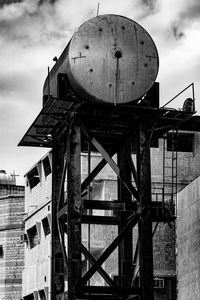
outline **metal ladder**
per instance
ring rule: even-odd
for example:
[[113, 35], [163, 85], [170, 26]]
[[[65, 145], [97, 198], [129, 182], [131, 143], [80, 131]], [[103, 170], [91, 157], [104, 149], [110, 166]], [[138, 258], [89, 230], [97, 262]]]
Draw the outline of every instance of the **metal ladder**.
[[[172, 215], [176, 215], [177, 190], [177, 150], [178, 134], [178, 130], [179, 129], [175, 128], [170, 131], [170, 133], [164, 135], [163, 142], [163, 194], [162, 198], [163, 204], [163, 208], [168, 209]], [[169, 141], [168, 137], [170, 136], [172, 137]]]

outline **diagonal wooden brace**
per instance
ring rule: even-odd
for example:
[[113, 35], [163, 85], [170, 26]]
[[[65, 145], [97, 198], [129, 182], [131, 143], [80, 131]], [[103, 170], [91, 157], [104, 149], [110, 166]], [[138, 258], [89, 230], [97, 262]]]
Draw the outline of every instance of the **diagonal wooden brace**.
[[[100, 268], [97, 270], [99, 273], [109, 285], [113, 287], [117, 287], [117, 286], [114, 282], [104, 270], [102, 267], [98, 267]], [[96, 264], [96, 260], [91, 254], [84, 246], [85, 245], [81, 244], [81, 250], [84, 255], [89, 261], [93, 266], [94, 264], [95, 262]]]
[[[81, 186], [81, 191], [83, 192], [86, 188], [92, 181], [96, 176], [103, 168], [107, 163], [107, 161], [103, 158], [99, 163], [89, 175], [82, 183]], [[117, 151], [113, 151], [110, 155], [111, 158], [116, 152]]]
[[112, 158], [110, 157], [108, 153], [94, 137], [91, 137], [87, 129], [83, 123], [81, 123], [81, 129], [84, 134], [87, 138], [100, 153], [116, 174], [121, 181], [131, 193], [134, 196], [137, 201], [140, 201], [140, 196], [138, 192], [133, 186], [133, 185], [126, 182], [127, 181], [123, 179], [120, 173], [120, 169], [119, 168]]
[[130, 232], [135, 225], [136, 225], [140, 218], [140, 208], [138, 208], [136, 213], [134, 214], [130, 220], [121, 231], [117, 237], [115, 239], [109, 246], [102, 254], [89, 270], [86, 273], [79, 281], [77, 284], [77, 288], [79, 288], [81, 284], [82, 285], [86, 284], [87, 282], [93, 275], [98, 269], [105, 261], [116, 248], [119, 244], [126, 236], [126, 234]]

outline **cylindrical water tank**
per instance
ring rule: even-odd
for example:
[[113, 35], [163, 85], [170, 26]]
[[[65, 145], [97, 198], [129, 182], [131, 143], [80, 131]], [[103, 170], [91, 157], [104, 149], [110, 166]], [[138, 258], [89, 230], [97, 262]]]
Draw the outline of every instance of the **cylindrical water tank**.
[[14, 175], [8, 175], [5, 170], [0, 170], [0, 184], [7, 185], [16, 185], [16, 180]]
[[69, 82], [71, 86], [79, 98], [85, 100], [89, 100], [107, 103], [118, 104], [128, 103], [139, 99], [151, 88], [157, 77], [159, 61], [156, 47], [151, 37], [144, 28], [132, 20], [118, 15], [100, 15], [84, 23], [74, 34], [71, 40], [52, 70], [49, 75], [49, 79], [45, 83], [44, 93], [47, 94], [48, 88], [51, 96], [58, 97], [58, 82], [57, 84], [58, 73], [66, 74]]

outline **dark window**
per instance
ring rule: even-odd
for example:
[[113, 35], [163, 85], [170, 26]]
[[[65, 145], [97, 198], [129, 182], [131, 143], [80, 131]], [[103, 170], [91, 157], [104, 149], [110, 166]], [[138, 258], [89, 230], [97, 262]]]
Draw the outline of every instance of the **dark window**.
[[28, 230], [27, 231], [29, 239], [30, 244], [30, 248], [33, 248], [40, 243], [39, 236], [38, 234], [36, 225], [34, 226]]
[[39, 293], [40, 299], [42, 300], [46, 300], [46, 298], [44, 290], [40, 290]]
[[24, 300], [34, 300], [34, 295], [32, 294], [26, 296], [25, 295]]
[[0, 245], [0, 258], [3, 258], [3, 245]]
[[67, 89], [67, 84], [68, 80], [67, 79], [67, 75], [62, 73], [58, 73], [57, 80], [57, 86], [58, 98], [61, 98], [62, 99], [66, 97]]
[[175, 150], [181, 152], [193, 152], [194, 136], [194, 134], [188, 133], [179, 133], [177, 137], [171, 133], [168, 133], [167, 136], [167, 150], [170, 151]]
[[42, 222], [44, 233], [46, 237], [50, 232], [50, 228], [48, 218], [47, 217], [43, 219]]
[[34, 167], [27, 175], [27, 176], [29, 183], [31, 189], [37, 185], [40, 181], [39, 175], [37, 167]]
[[159, 141], [160, 140], [156, 139], [151, 141], [151, 146], [150, 144], [151, 148], [158, 148], [159, 146]]
[[151, 88], [147, 93], [144, 99], [145, 101], [149, 101], [149, 106], [155, 108], [159, 108], [159, 83], [157, 82], [155, 82]]
[[48, 155], [43, 161], [43, 165], [45, 176], [46, 178], [51, 172], [51, 167]]

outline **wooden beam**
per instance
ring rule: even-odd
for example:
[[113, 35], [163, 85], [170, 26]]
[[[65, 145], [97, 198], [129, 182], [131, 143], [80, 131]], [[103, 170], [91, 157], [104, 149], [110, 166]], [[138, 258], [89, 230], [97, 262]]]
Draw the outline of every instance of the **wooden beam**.
[[[103, 168], [107, 163], [107, 161], [103, 158], [94, 169], [89, 175], [83, 182], [81, 185], [81, 191], [83, 192], [92, 181]], [[115, 153], [117, 151], [113, 151], [110, 155], [112, 157]]]
[[57, 214], [57, 218], [60, 219], [63, 215], [67, 213], [68, 205], [69, 204], [65, 204], [58, 212]]
[[[127, 287], [128, 289], [129, 283], [129, 278], [131, 271], [133, 256], [133, 240], [132, 231], [130, 231], [120, 244], [119, 247], [119, 275], [120, 283], [121, 287]], [[120, 172], [120, 176], [124, 178], [124, 179], [128, 185], [131, 185], [132, 178], [131, 175], [130, 161], [131, 149], [130, 151], [131, 146], [130, 139], [125, 139], [123, 144], [117, 154], [117, 161], [119, 168]], [[125, 187], [121, 180], [118, 179], [118, 199], [122, 204], [126, 204], [130, 205], [132, 201], [132, 195], [130, 191]], [[131, 211], [119, 211], [120, 220], [119, 227], [120, 232], [127, 222], [127, 218], [131, 215]], [[128, 149], [130, 150], [128, 154]], [[126, 299], [121, 299], [124, 300]]]
[[76, 300], [75, 290], [75, 286], [77, 282], [81, 277], [81, 271], [82, 273], [81, 264], [81, 142], [80, 127], [78, 123], [78, 120], [74, 120], [74, 124], [73, 122], [70, 135], [70, 149], [68, 167], [68, 180], [67, 185], [69, 202], [68, 200], [68, 265], [68, 300]]
[[[52, 158], [52, 195], [51, 218], [51, 286], [51, 295], [49, 299], [54, 300], [58, 294], [64, 291], [65, 290], [58, 290], [57, 287], [56, 283], [58, 279], [58, 274], [56, 274], [55, 269], [55, 259], [56, 253], [61, 252], [62, 252], [59, 236], [58, 232], [57, 215], [57, 209], [58, 201], [60, 190], [61, 179], [62, 175], [64, 159], [64, 155], [65, 149], [64, 140], [57, 141], [56, 137], [53, 137]], [[64, 273], [62, 277], [62, 275], [60, 276], [60, 280], [62, 280], [62, 285], [64, 288]], [[62, 198], [64, 194], [62, 191]]]
[[126, 153], [126, 157], [128, 161], [128, 163], [130, 167], [132, 173], [136, 186], [137, 188], [138, 186], [138, 178], [136, 169], [132, 159], [131, 152], [131, 148], [130, 150], [127, 146], [125, 149]]
[[[116, 288], [117, 287], [115, 283], [114, 282], [104, 270], [102, 267], [98, 267], [100, 268], [97, 270], [99, 273], [109, 285]], [[84, 255], [89, 261], [93, 266], [95, 262], [96, 264], [96, 260], [84, 246], [85, 245], [81, 244], [81, 250]]]
[[133, 268], [131, 276], [129, 283], [131, 284], [129, 285], [133, 287], [135, 286], [135, 282], [138, 275], [139, 277], [139, 256], [138, 241], [137, 242], [134, 255], [133, 264]]
[[116, 210], [121, 211], [119, 210], [127, 211], [125, 210], [135, 211], [137, 208], [137, 202], [135, 202], [127, 203], [126, 199], [124, 199], [125, 201], [121, 203], [117, 201], [112, 201], [94, 200], [83, 200], [83, 208], [86, 209], [104, 210]]
[[140, 268], [140, 276], [141, 296], [141, 300], [154, 300], [153, 277], [153, 252], [152, 229], [152, 219], [151, 204], [152, 206], [151, 197], [151, 177], [150, 154], [150, 133], [147, 126], [143, 123], [138, 125], [137, 140], [137, 162], [138, 184], [139, 191], [141, 198], [142, 214], [138, 225], [139, 231], [139, 246]]
[[[83, 208], [87, 209], [106, 210], [121, 211], [119, 210], [126, 211], [135, 211], [137, 208], [137, 202], [125, 203], [121, 203], [113, 201], [93, 200], [82, 200]], [[158, 209], [160, 209], [160, 204], [163, 204], [159, 202], [152, 201], [151, 209], [152, 213], [151, 212], [153, 222], [170, 222], [175, 221], [176, 217], [168, 215], [166, 215], [166, 213], [158, 215], [157, 213]], [[67, 204], [66, 204], [58, 211], [57, 216], [58, 219], [67, 213]]]
[[119, 217], [111, 216], [106, 216], [90, 215], [82, 215], [81, 220], [83, 224], [92, 224], [109, 225], [119, 225], [120, 220]]
[[140, 209], [138, 208], [137, 212], [134, 214], [130, 220], [122, 230], [119, 234], [109, 246], [98, 259], [96, 262], [86, 273], [80, 280], [77, 285], [77, 289], [78, 288], [82, 285], [86, 284], [87, 282], [93, 275], [104, 262], [116, 248], [119, 244], [121, 242], [137, 223], [139, 221], [140, 215]]
[[111, 295], [124, 295], [128, 296], [129, 294], [134, 295], [140, 295], [141, 291], [141, 289], [139, 288], [131, 288], [117, 287], [99, 286], [85, 286], [81, 287], [81, 292], [91, 294], [89, 293], [93, 294], [102, 295], [100, 294]]

